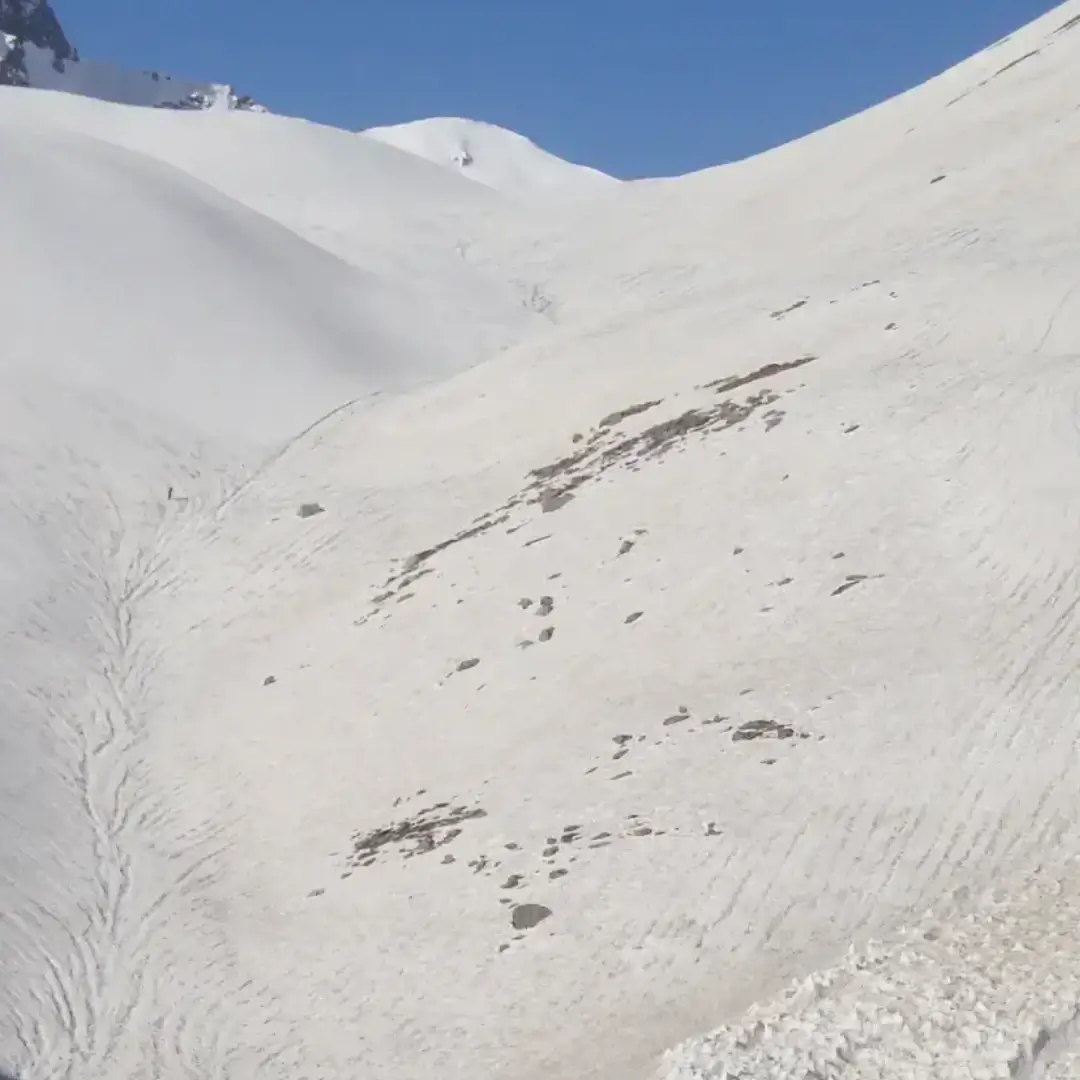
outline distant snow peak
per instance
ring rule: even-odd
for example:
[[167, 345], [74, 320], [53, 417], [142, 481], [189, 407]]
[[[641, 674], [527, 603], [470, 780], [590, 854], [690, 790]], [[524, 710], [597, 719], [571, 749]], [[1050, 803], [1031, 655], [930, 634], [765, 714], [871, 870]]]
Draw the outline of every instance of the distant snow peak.
[[71, 45], [47, 0], [0, 0], [0, 85], [63, 91], [123, 104], [185, 110], [226, 109], [265, 111], [245, 95], [239, 95], [228, 85], [179, 80], [156, 72], [125, 70], [109, 63], [81, 60], [76, 49]]
[[546, 151], [524, 136], [490, 123], [454, 117], [438, 117], [395, 125], [366, 129], [362, 134], [461, 173], [478, 182], [512, 195], [525, 195], [543, 192], [594, 190], [617, 183], [615, 178], [591, 168], [569, 162]]

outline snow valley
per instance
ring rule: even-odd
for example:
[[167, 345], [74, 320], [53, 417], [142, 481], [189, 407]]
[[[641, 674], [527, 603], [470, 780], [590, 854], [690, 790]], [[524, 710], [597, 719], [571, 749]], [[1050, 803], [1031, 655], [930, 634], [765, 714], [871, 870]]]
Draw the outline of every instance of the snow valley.
[[453, 118], [355, 134], [264, 112], [230, 89], [185, 87], [182, 106], [57, 80], [76, 65], [38, 3], [5, 0], [9, 83], [0, 89], [3, 352], [0, 439], [0, 1076], [31, 1080], [421, 1077], [525, 1080], [1076, 1075], [1080, 987], [1076, 575], [1080, 318], [1079, 0], [1073, 0], [938, 78], [868, 112], [754, 159], [674, 179], [624, 183], [553, 157], [515, 133]]

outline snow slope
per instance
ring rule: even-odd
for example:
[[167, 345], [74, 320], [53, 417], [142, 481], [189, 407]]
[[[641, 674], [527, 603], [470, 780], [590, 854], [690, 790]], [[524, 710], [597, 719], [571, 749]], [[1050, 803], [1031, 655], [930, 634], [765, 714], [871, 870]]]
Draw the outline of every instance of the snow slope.
[[518, 261], [511, 251], [490, 256], [478, 239], [486, 229], [512, 235], [518, 222], [512, 207], [499, 195], [398, 150], [356, 138], [349, 133], [295, 119], [255, 113], [161, 112], [138, 108], [121, 108], [85, 98], [25, 90], [10, 93], [5, 99], [5, 123], [24, 133], [47, 130], [95, 139], [171, 166], [279, 224], [366, 274], [393, 279], [402, 297], [409, 297], [408, 332], [434, 342], [433, 353], [477, 360], [534, 330], [546, 329], [554, 315], [544, 296], [541, 279], [514, 272]]
[[564, 192], [577, 193], [601, 191], [617, 183], [615, 179], [597, 170], [566, 161], [542, 149], [524, 136], [492, 124], [460, 118], [436, 117], [400, 124], [366, 129], [361, 135], [399, 148], [459, 172], [478, 182], [515, 196], [523, 197], [541, 193]]
[[[390, 148], [365, 166], [440, 185], [438, 221], [484, 251], [485, 273], [545, 282], [557, 310], [487, 362], [428, 354], [424, 323], [380, 302], [356, 311], [324, 284], [358, 280], [400, 296], [397, 270], [441, 248], [413, 243], [367, 278], [362, 224], [350, 223], [350, 260], [313, 243], [291, 141], [332, 155], [330, 135], [228, 116], [284, 172], [281, 221], [253, 178], [197, 149], [225, 128], [169, 129], [79, 136], [74, 120], [40, 133], [28, 116], [4, 121], [6, 234], [17, 238], [3, 293], [6, 311], [33, 309], [4, 365], [5, 510], [0, 771], [0, 1072], [52, 1078], [433, 1076], [450, 1078], [805, 1077], [1069, 1076], [1076, 1059], [1077, 647], [1074, 558], [1080, 298], [1076, 72], [1080, 59], [1080, 2], [1076, 0], [911, 94], [755, 160], [674, 180], [618, 186], [584, 206], [509, 208], [495, 193]], [[126, 324], [152, 302], [139, 338], [203, 368], [159, 388]], [[397, 365], [373, 368], [339, 334], [390, 336]], [[366, 397], [301, 430], [342, 393], [339, 371]], [[211, 304], [246, 265], [239, 309]], [[58, 216], [85, 172], [91, 207]], [[415, 222], [404, 183], [393, 221]], [[465, 190], [503, 217], [490, 229]], [[74, 160], [70, 182], [55, 175], [60, 152]], [[255, 386], [282, 404], [260, 416]], [[172, 289], [170, 308], [152, 294], [159, 275]]]

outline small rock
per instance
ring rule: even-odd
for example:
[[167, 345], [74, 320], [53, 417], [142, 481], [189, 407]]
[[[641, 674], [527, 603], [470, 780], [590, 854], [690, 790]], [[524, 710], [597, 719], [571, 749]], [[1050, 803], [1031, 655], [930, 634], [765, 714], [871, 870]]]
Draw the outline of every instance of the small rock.
[[545, 514], [555, 512], [561, 509], [574, 499], [574, 494], [570, 492], [557, 493], [545, 490], [541, 495], [540, 502], [541, 511]]
[[311, 898], [321, 896], [325, 893], [325, 888], [317, 888], [310, 891], [307, 895]]
[[557, 845], [553, 845], [543, 849], [542, 856], [546, 858], [550, 858], [557, 855], [559, 849]]
[[612, 741], [621, 746], [633, 740], [633, 736], [628, 734], [621, 734], [614, 737]]
[[619, 780], [628, 777], [632, 775], [632, 771], [624, 771], [612, 777], [613, 780]]
[[461, 672], [468, 670], [477, 666], [480, 662], [480, 658], [471, 658], [460, 662], [457, 666], [456, 671]]
[[513, 908], [511, 921], [514, 930], [524, 930], [531, 929], [552, 915], [551, 909], [543, 905], [532, 903], [526, 903]]
[[617, 555], [620, 557], [629, 553], [634, 548], [634, 542], [630, 540], [624, 540], [620, 546]]
[[272, 685], [277, 682], [276, 676], [270, 675], [263, 679], [263, 686], [267, 686]]
[[518, 887], [523, 879], [522, 874], [511, 874], [501, 888], [506, 889], [510, 889]]
[[642, 616], [644, 612], [638, 611], [627, 616], [624, 621], [625, 624], [632, 624], [639, 620]]
[[528, 609], [533, 603], [532, 599], [527, 597], [522, 597], [518, 602], [519, 606], [523, 609]]
[[554, 627], [545, 627], [540, 633], [538, 639], [541, 643], [550, 641], [553, 636], [555, 631]]
[[302, 504], [297, 511], [297, 515], [301, 518], [308, 518], [325, 512], [323, 507], [319, 503], [312, 502]]
[[688, 718], [686, 714], [680, 712], [665, 718], [662, 722], [664, 726], [669, 726], [683, 722]]
[[549, 874], [549, 880], [556, 880], [567, 875], [569, 870], [563, 869], [554, 869]]
[[545, 617], [553, 611], [554, 605], [554, 598], [546, 595], [541, 597], [536, 614]]

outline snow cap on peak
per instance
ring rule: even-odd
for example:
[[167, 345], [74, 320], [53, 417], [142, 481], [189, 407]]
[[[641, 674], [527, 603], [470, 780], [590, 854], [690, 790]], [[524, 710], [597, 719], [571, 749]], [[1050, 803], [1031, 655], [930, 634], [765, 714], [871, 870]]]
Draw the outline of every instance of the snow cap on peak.
[[594, 190], [617, 183], [616, 179], [597, 170], [569, 162], [543, 149], [524, 136], [494, 124], [457, 117], [437, 117], [395, 125], [365, 129], [361, 134], [462, 173], [478, 182], [512, 195], [522, 195], [560, 191], [576, 192]]

